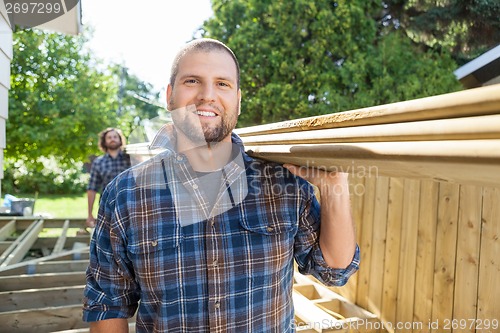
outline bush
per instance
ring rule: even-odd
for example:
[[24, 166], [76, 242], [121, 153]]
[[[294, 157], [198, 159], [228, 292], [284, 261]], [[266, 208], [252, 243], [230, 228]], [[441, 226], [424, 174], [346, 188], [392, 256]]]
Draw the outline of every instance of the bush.
[[89, 178], [89, 174], [84, 172], [82, 162], [76, 162], [71, 165], [61, 165], [57, 160], [41, 157], [34, 163], [27, 163], [21, 160], [12, 161], [7, 159], [5, 162], [4, 179], [2, 181], [2, 193], [9, 193], [14, 195], [20, 193], [64, 194], [80, 194], [85, 191]]

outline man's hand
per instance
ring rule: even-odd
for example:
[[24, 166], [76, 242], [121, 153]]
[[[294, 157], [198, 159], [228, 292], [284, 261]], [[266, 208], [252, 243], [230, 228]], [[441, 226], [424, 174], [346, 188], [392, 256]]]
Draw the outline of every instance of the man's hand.
[[320, 194], [321, 216], [321, 229], [319, 243], [325, 262], [332, 268], [346, 268], [352, 261], [356, 247], [356, 239], [354, 226], [351, 213], [348, 178], [348, 174], [340, 172], [333, 172], [312, 168], [301, 167], [289, 164], [284, 165], [291, 173], [304, 179], [313, 185], [318, 187]]
[[92, 216], [88, 216], [86, 221], [86, 225], [87, 227], [91, 227], [91, 228], [95, 227], [95, 218], [91, 215]]
[[[340, 172], [331, 172], [324, 170], [313, 168], [302, 167], [290, 164], [284, 164], [283, 166], [291, 172], [291, 173], [304, 179], [313, 185], [319, 188], [322, 193], [325, 190], [329, 191], [334, 190], [342, 190], [342, 185], [348, 184], [347, 182], [348, 174]], [[329, 188], [333, 186], [336, 188]]]

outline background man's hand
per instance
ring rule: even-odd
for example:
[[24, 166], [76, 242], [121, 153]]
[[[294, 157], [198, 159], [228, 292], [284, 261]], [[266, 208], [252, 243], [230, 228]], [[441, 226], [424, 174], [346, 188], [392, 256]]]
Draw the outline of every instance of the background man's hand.
[[89, 216], [86, 221], [86, 226], [89, 227], [93, 227], [91, 228], [95, 227], [95, 218], [93, 216]]

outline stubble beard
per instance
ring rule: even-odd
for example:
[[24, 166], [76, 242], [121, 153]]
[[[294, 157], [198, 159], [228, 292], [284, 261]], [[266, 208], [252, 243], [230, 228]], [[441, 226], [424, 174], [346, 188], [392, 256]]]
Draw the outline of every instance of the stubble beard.
[[115, 142], [117, 143], [111, 143], [106, 145], [106, 149], [109, 150], [118, 150], [121, 146], [122, 144], [119, 142]]
[[[236, 126], [239, 110], [235, 110], [235, 112], [223, 112], [217, 107], [213, 105], [209, 106], [218, 110], [220, 119], [220, 124], [211, 126], [203, 124], [199, 120], [197, 114], [195, 120], [191, 121], [187, 120], [175, 123], [175, 127], [181, 131], [185, 135], [193, 142], [204, 142], [214, 144], [221, 142], [228, 136], [229, 136]], [[170, 106], [174, 106], [172, 99], [169, 104]], [[183, 110], [179, 112], [191, 112], [187, 110]], [[187, 116], [183, 119], [189, 118]], [[196, 107], [200, 106], [201, 105], [196, 105]]]

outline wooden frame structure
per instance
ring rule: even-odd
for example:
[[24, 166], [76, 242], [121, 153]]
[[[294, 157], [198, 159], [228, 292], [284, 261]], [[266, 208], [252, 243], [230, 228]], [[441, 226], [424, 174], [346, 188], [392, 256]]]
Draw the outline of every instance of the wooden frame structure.
[[[18, 217], [1, 217], [0, 222], [0, 332], [50, 332], [88, 327], [81, 319], [81, 313], [83, 289], [85, 282], [85, 270], [88, 264], [89, 252], [88, 244], [90, 239], [89, 235], [77, 236], [76, 231], [84, 225], [85, 219], [50, 219]], [[57, 236], [50, 237], [44, 236], [43, 232], [52, 229], [56, 229], [60, 231]]]

